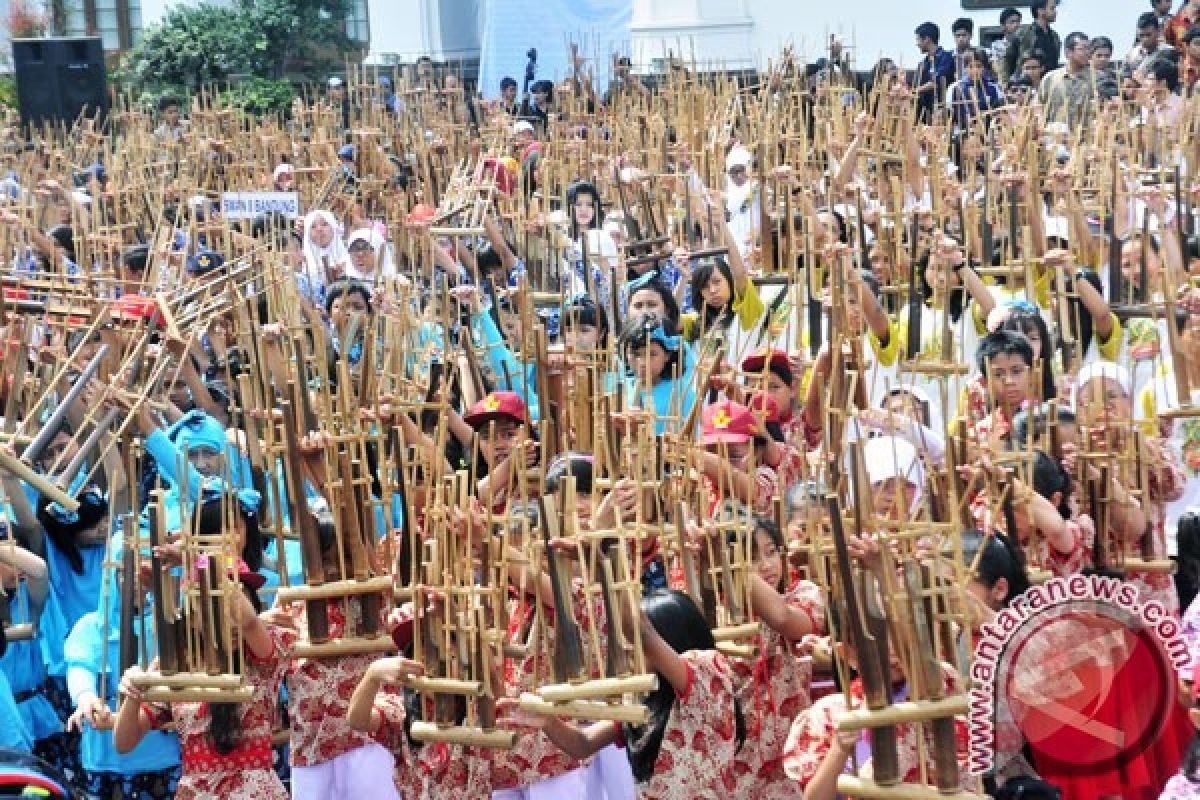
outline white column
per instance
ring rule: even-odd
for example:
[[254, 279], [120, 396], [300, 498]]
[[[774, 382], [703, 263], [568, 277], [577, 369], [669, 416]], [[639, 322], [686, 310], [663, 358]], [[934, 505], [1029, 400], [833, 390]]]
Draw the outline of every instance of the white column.
[[367, 0], [370, 23], [370, 53], [366, 63], [411, 63], [422, 55], [428, 55], [436, 61], [448, 61], [477, 58], [479, 54], [479, 0], [404, 0], [403, 4], [396, 0]]
[[655, 72], [662, 69], [662, 61], [670, 52], [689, 61], [694, 57], [700, 68], [717, 69], [741, 69], [754, 67], [754, 20], [748, 12], [746, 0], [634, 0], [633, 18], [630, 27], [634, 59], [639, 71]]

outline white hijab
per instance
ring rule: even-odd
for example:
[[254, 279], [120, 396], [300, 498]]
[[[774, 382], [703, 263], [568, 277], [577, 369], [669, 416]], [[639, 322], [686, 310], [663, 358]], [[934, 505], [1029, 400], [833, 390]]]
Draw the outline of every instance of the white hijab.
[[[329, 280], [328, 270], [337, 267], [344, 270], [349, 262], [348, 252], [339, 234], [339, 225], [333, 214], [325, 210], [315, 210], [308, 213], [304, 221], [303, 247], [305, 263], [305, 275], [314, 296], [320, 294]], [[312, 239], [312, 227], [317, 218], [323, 219], [333, 231], [333, 237], [328, 245], [320, 246]]]
[[349, 256], [349, 262], [345, 270], [345, 276], [367, 283], [372, 283], [378, 279], [396, 276], [397, 270], [391, 245], [378, 230], [371, 228], [359, 228], [352, 232], [346, 242], [347, 251], [357, 241], [366, 241], [373, 249], [371, 262], [372, 268], [369, 273], [360, 272], [354, 265], [353, 257]]

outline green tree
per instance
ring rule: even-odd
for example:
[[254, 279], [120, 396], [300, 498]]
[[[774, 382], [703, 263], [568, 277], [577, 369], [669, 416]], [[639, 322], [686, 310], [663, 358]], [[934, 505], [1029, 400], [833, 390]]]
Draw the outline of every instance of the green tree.
[[242, 0], [233, 8], [203, 3], [175, 7], [160, 24], [145, 30], [139, 43], [125, 56], [119, 76], [135, 94], [145, 97], [170, 92], [188, 94], [208, 84], [247, 79], [251, 86], [237, 96], [254, 98], [253, 106], [276, 105], [262, 102], [266, 96], [275, 101], [279, 90], [268, 82], [321, 79], [332, 64], [340, 63], [348, 43], [343, 24], [346, 0]]
[[332, 63], [339, 63], [348, 43], [343, 23], [347, 0], [242, 0], [241, 9], [250, 21], [255, 35], [253, 46], [260, 57], [261, 77], [278, 79], [298, 73], [305, 77], [320, 78]]

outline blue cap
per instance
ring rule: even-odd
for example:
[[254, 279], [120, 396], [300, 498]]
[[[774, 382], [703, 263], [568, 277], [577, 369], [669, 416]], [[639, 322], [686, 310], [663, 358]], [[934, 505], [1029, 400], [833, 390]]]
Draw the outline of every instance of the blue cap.
[[354, 145], [346, 144], [341, 146], [337, 152], [338, 158], [346, 160], [353, 160], [355, 156], [354, 153]]
[[392, 88], [392, 81], [390, 77], [386, 76], [380, 76], [379, 81], [379, 85], [388, 89]]
[[224, 257], [219, 253], [202, 247], [198, 252], [188, 258], [186, 266], [188, 272], [194, 274], [201, 275], [223, 266], [224, 262]]

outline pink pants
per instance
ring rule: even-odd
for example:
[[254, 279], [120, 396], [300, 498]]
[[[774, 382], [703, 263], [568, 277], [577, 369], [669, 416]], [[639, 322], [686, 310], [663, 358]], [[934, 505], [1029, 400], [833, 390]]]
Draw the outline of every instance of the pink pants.
[[374, 743], [353, 750], [329, 761], [315, 766], [292, 767], [292, 800], [401, 800], [394, 781], [394, 756], [380, 744]]

